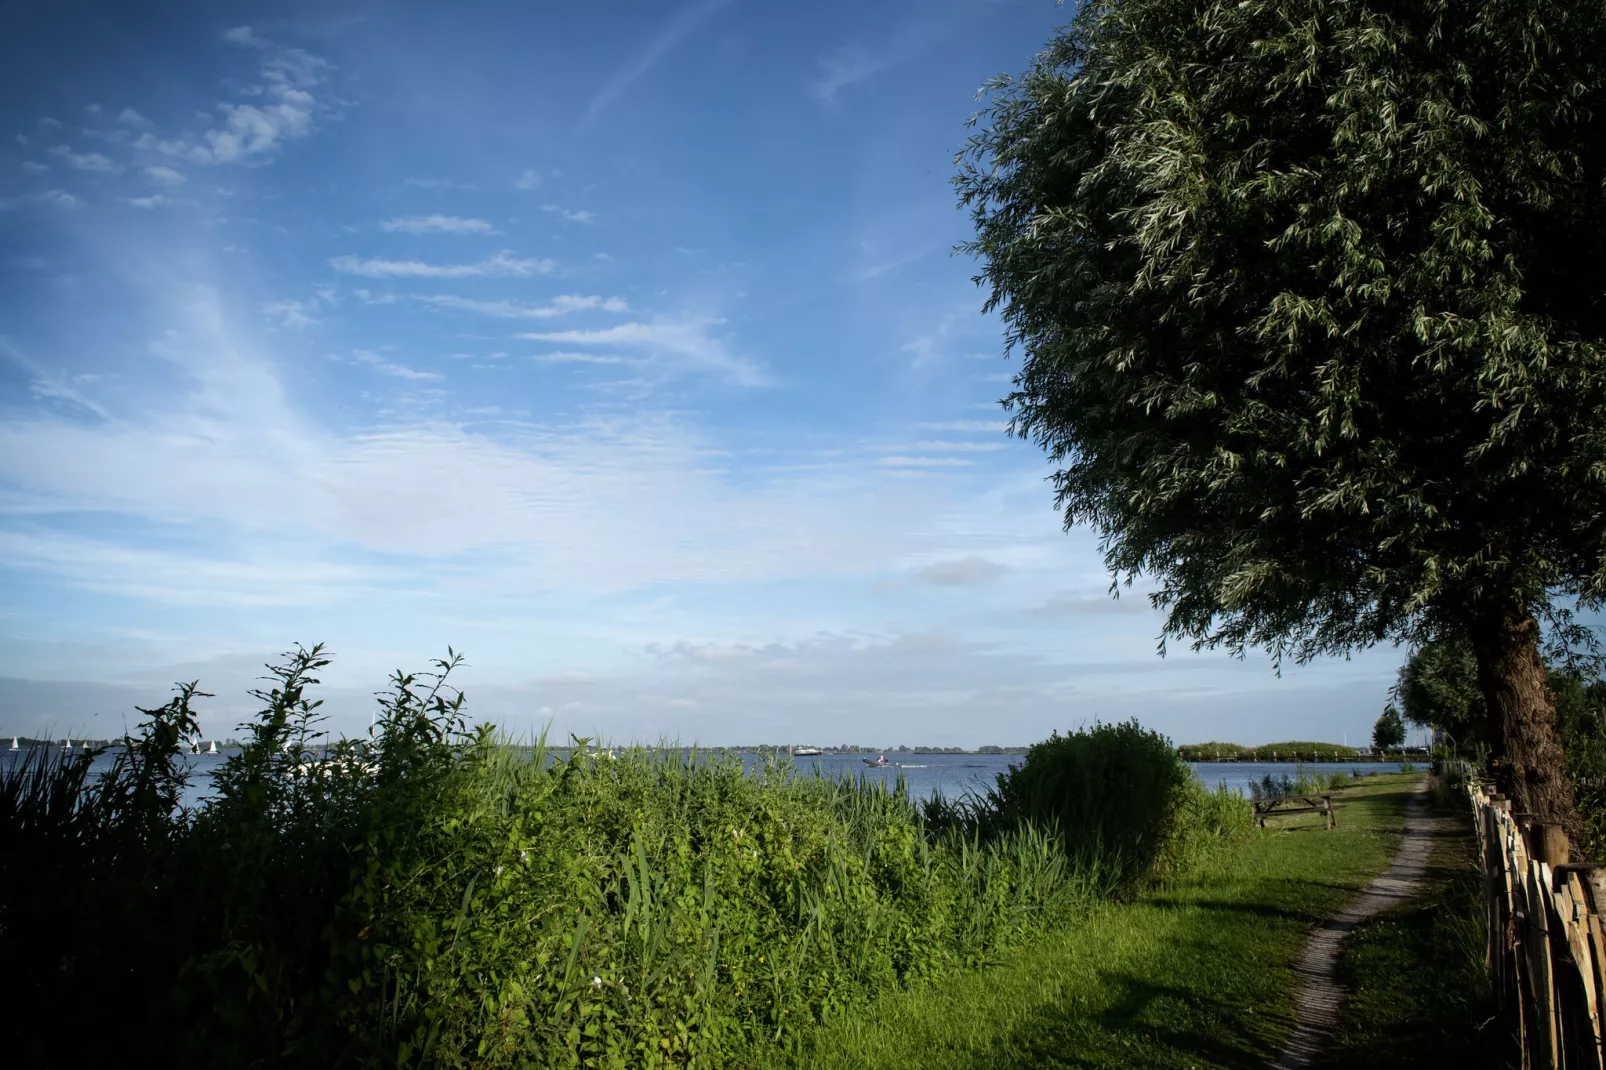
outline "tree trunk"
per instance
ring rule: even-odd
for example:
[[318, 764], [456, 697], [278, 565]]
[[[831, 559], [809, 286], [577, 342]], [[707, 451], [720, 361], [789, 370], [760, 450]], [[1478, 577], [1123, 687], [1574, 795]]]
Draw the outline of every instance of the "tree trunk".
[[1482, 617], [1470, 631], [1481, 685], [1491, 723], [1490, 734], [1504, 763], [1502, 788], [1511, 796], [1515, 810], [1532, 814], [1537, 821], [1562, 824], [1578, 843], [1581, 826], [1576, 808], [1572, 782], [1566, 770], [1564, 753], [1556, 736], [1554, 700], [1548, 686], [1547, 671], [1538, 649], [1538, 624], [1524, 606], [1514, 606]]

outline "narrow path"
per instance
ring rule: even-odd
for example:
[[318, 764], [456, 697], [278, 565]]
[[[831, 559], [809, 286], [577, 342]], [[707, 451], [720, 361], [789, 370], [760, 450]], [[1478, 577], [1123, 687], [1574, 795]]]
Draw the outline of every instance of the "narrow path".
[[1294, 968], [1301, 982], [1297, 1002], [1295, 1030], [1276, 1059], [1268, 1065], [1274, 1070], [1298, 1070], [1313, 1064], [1337, 1025], [1347, 990], [1335, 979], [1342, 943], [1355, 928], [1377, 914], [1411, 899], [1418, 891], [1432, 851], [1437, 822], [1425, 816], [1421, 793], [1426, 785], [1420, 785], [1407, 803], [1405, 833], [1388, 870], [1372, 881], [1359, 897], [1328, 919], [1311, 936]]

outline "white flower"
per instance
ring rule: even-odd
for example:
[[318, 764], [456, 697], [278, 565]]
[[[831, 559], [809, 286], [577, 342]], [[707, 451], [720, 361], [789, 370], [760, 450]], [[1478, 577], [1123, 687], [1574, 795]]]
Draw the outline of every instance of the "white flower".
[[600, 976], [594, 976], [591, 981], [591, 985], [595, 990], [599, 990], [603, 987], [603, 982]]

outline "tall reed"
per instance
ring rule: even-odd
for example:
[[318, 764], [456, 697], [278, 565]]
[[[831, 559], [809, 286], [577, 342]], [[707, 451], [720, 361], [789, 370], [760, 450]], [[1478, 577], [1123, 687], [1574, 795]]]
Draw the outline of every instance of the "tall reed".
[[[23, 977], [39, 1042], [22, 1041], [33, 1066], [125, 1059], [133, 1046], [176, 1065], [649, 1067], [726, 1065], [757, 1045], [796, 1045], [810, 1024], [862, 1005], [879, 993], [990, 960], [1159, 867], [1142, 852], [1161, 842], [1172, 864], [1182, 864], [1183, 825], [1210, 823], [1209, 796], [1128, 754], [1127, 774], [1170, 786], [1166, 813], [1104, 810], [1093, 838], [1066, 835], [1079, 810], [1022, 794], [1033, 773], [958, 807], [916, 803], [901, 784], [803, 775], [778, 760], [748, 774], [736, 758], [663, 747], [600, 754], [581, 739], [561, 749], [466, 727], [451, 654], [427, 673], [394, 675], [368, 738], [321, 740], [315, 675], [329, 660], [316, 646], [277, 664], [241, 750], [217, 772], [210, 801], [193, 815], [179, 809], [181, 740], [194, 733], [194, 684], [149, 717], [106, 776], [89, 778], [87, 758], [31, 757], [0, 777], [4, 933], [31, 935], [2, 943], [8, 976]], [[47, 934], [72, 923], [91, 927], [65, 970]], [[86, 1004], [123, 1027], [58, 1038]], [[1123, 824], [1140, 817], [1151, 823], [1132, 835]]]

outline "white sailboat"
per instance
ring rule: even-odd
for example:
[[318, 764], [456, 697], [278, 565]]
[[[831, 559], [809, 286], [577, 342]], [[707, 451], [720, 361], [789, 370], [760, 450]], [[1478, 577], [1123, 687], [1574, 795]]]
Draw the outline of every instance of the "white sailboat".
[[19, 749], [19, 745], [18, 738], [14, 736], [11, 745], [10, 749], [13, 751], [17, 751]]
[[64, 741], [64, 746], [65, 750], [70, 751], [72, 748], [72, 744], [70, 738], [69, 738]]
[[215, 739], [210, 741], [207, 753], [211, 755], [216, 755], [218, 752]]

